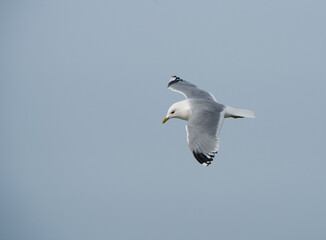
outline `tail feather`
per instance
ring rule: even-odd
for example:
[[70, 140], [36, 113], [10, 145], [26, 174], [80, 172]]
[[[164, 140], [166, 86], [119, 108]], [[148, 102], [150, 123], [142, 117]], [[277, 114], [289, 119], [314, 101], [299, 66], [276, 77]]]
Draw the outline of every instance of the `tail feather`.
[[253, 111], [251, 110], [242, 109], [238, 109], [227, 106], [225, 108], [225, 118], [230, 118], [228, 117], [237, 118], [255, 118], [255, 115]]

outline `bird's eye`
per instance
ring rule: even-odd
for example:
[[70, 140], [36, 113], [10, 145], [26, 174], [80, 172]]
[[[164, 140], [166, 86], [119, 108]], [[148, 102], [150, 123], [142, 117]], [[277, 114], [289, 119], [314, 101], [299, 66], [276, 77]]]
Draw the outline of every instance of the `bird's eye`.
[[170, 113], [173, 114], [174, 114], [175, 111], [174, 110]]

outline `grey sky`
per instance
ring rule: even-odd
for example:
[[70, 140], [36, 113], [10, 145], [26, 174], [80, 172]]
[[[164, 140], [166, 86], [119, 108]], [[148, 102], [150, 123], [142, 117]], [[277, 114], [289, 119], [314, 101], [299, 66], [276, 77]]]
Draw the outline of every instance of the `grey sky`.
[[[0, 5], [0, 105], [1, 109], [0, 142], [0, 239], [10, 240], [105, 239], [258, 239], [326, 239], [325, 143], [326, 35], [326, 1], [184, 1], [39, 1], [2, 1]], [[212, 165], [206, 168], [197, 163], [187, 146], [184, 120], [174, 120], [161, 124], [168, 108], [172, 103], [184, 99], [182, 95], [170, 91], [166, 88], [170, 75], [177, 75], [214, 94], [219, 102], [235, 107], [254, 109], [257, 119], [225, 120], [220, 136], [220, 151]]]

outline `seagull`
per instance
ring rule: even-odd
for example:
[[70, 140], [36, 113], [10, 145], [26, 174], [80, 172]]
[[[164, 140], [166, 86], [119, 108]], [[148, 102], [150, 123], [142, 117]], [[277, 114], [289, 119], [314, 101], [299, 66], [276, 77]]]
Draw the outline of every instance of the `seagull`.
[[218, 136], [222, 126], [224, 118], [256, 118], [252, 110], [237, 109], [218, 103], [212, 94], [196, 87], [195, 85], [183, 80], [176, 76], [172, 76], [168, 85], [168, 89], [183, 94], [187, 100], [180, 101], [173, 104], [171, 106], [168, 110], [167, 114], [162, 123], [163, 124], [171, 118], [178, 118], [187, 121], [186, 127], [187, 137], [187, 141], [190, 149], [194, 156], [200, 164], [206, 166], [210, 165], [219, 149], [219, 143]]

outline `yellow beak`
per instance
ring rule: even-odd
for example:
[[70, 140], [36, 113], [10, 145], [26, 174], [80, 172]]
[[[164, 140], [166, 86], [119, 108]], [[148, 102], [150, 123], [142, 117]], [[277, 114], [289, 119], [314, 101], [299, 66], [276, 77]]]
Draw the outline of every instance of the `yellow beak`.
[[168, 118], [164, 118], [162, 122], [163, 125], [168, 119], [169, 121], [169, 118]]

